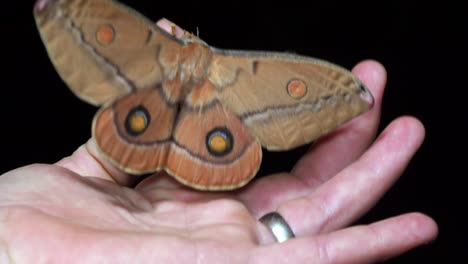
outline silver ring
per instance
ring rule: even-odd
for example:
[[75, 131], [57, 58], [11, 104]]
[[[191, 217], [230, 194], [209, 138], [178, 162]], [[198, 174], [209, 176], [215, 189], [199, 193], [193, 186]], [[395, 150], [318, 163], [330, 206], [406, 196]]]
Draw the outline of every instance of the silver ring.
[[288, 224], [285, 220], [279, 213], [275, 212], [271, 212], [271, 213], [266, 214], [259, 219], [259, 221], [266, 225], [272, 232], [277, 242], [281, 243], [287, 240], [295, 237], [295, 236], [292, 230]]

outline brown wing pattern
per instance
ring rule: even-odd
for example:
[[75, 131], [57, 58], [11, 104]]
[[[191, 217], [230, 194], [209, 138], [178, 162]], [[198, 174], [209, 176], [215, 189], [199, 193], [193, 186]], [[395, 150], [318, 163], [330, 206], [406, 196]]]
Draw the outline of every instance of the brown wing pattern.
[[276, 53], [242, 52], [218, 52], [213, 60], [208, 79], [219, 89], [219, 100], [228, 109], [239, 116], [248, 129], [268, 150], [286, 150], [310, 142], [356, 116], [370, 109], [373, 103], [373, 99], [370, 93], [352, 73], [338, 66], [319, 60], [291, 55]]
[[124, 94], [138, 89], [152, 87], [163, 80], [163, 70], [158, 60], [161, 52], [177, 54], [181, 46], [178, 41], [132, 10], [114, 1], [106, 0], [41, 0], [45, 3], [42, 10], [35, 9], [36, 22], [43, 41], [54, 65], [62, 78], [76, 95], [88, 103], [99, 105], [113, 100]]
[[160, 88], [153, 88], [151, 89], [146, 89], [126, 95], [108, 106], [103, 108], [96, 114], [93, 124], [93, 136], [102, 153], [117, 166], [128, 173], [139, 174], [147, 173], [157, 171], [161, 169], [165, 166], [178, 106], [167, 103]]
[[[261, 163], [261, 146], [253, 139], [237, 117], [224, 109], [219, 103], [214, 103], [202, 109], [191, 109], [187, 107], [182, 110], [174, 132], [174, 142], [169, 153], [166, 170], [180, 181], [195, 188], [213, 190], [227, 190], [241, 187], [254, 177]], [[226, 141], [218, 151], [210, 150], [210, 135], [215, 142], [217, 134]]]

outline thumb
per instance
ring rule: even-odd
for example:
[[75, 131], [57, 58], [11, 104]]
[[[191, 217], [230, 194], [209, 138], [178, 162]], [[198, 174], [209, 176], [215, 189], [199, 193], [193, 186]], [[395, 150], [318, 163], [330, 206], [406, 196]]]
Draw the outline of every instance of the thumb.
[[81, 146], [71, 155], [62, 159], [55, 164], [70, 170], [79, 175], [86, 177], [95, 177], [111, 181], [124, 186], [129, 186], [133, 184], [138, 177], [133, 176], [123, 172], [102, 156], [99, 150], [94, 139], [90, 139], [88, 142]]

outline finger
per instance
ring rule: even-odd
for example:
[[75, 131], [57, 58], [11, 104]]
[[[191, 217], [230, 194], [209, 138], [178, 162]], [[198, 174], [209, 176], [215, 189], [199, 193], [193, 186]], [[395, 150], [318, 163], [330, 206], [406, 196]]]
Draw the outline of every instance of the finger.
[[347, 225], [355, 220], [372, 207], [399, 177], [421, 144], [424, 138], [424, 127], [417, 119], [409, 117], [403, 117], [394, 121], [386, 128], [368, 151], [358, 160], [349, 166], [312, 193], [303, 197], [283, 203], [277, 210], [290, 224], [295, 233], [299, 235], [314, 234], [337, 229]]
[[312, 188], [329, 179], [353, 161], [357, 159], [368, 147], [374, 138], [379, 124], [382, 98], [386, 82], [386, 72], [383, 66], [377, 62], [368, 60], [358, 64], [353, 71], [370, 90], [374, 97], [374, 105], [370, 112], [366, 113], [336, 130], [313, 145], [308, 153], [302, 157], [293, 169], [292, 174], [300, 178]]
[[370, 142], [374, 137], [378, 124], [380, 113], [381, 102], [386, 80], [386, 73], [384, 68], [378, 63], [374, 61], [364, 61], [356, 66], [354, 71], [364, 83], [368, 86], [375, 98], [373, 109], [369, 112], [357, 118], [321, 140], [312, 146], [312, 150], [307, 153], [296, 165], [292, 174], [283, 173], [274, 175], [257, 180], [251, 183], [239, 193], [240, 197], [249, 207], [255, 213], [262, 211], [270, 211], [276, 209], [278, 205], [285, 201], [306, 195], [311, 192], [314, 188], [334, 175], [348, 164], [357, 158], [368, 146]]
[[149, 201], [154, 204], [165, 200], [168, 200], [189, 203], [196, 203], [210, 200], [225, 199], [233, 196], [227, 192], [209, 192], [196, 190], [186, 186], [177, 181], [172, 177], [169, 176], [167, 172], [162, 171], [146, 178], [135, 186], [135, 190], [141, 194]]
[[174, 23], [164, 17], [156, 22], [157, 27], [158, 26], [167, 32], [177, 37], [179, 37], [183, 36], [185, 31]]
[[276, 243], [265, 247], [260, 248], [253, 254], [253, 263], [320, 263], [324, 264], [331, 263], [341, 263], [345, 264], [358, 263], [373, 263], [380, 260], [381, 261], [401, 254], [413, 248], [424, 244], [434, 240], [438, 232], [436, 223], [430, 218], [424, 215], [416, 213], [412, 213], [388, 219], [366, 226], [358, 226], [349, 228], [332, 233], [316, 236], [292, 239], [280, 244]]
[[72, 155], [57, 162], [56, 165], [66, 168], [81, 176], [88, 177], [96, 177], [114, 182], [124, 186], [130, 186], [137, 178], [123, 172], [117, 168], [108, 161], [102, 157], [94, 140], [90, 139], [86, 144], [78, 148]]

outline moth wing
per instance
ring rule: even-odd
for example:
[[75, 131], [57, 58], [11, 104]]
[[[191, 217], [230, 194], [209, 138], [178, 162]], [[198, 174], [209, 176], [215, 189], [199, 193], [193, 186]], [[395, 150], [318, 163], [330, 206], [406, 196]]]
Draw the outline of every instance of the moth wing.
[[177, 112], [177, 105], [169, 102], [165, 97], [161, 88], [151, 88], [149, 89], [144, 89], [125, 95], [114, 102], [102, 107], [93, 120], [93, 137], [97, 144], [101, 153], [116, 166], [128, 173], [135, 174], [143, 174], [158, 171], [165, 167], [167, 155], [170, 147], [172, 134]]
[[201, 109], [185, 107], [181, 112], [174, 130], [173, 141], [168, 156], [166, 167], [168, 173], [184, 184], [197, 189], [208, 190], [228, 190], [238, 188], [244, 185], [254, 177], [260, 166], [262, 154], [261, 146], [249, 133], [238, 118], [223, 107], [218, 102], [206, 106]]
[[34, 12], [37, 26], [50, 58], [61, 77], [75, 94], [83, 100], [94, 105], [99, 105], [113, 100], [126, 93], [133, 92], [139, 89], [151, 87], [174, 74], [178, 63], [177, 58], [181, 45], [180, 41], [164, 31], [135, 11], [115, 1], [105, 0], [69, 0], [65, 1], [49, 0], [39, 0], [36, 4]]
[[367, 88], [349, 71], [336, 65], [318, 59], [281, 53], [261, 52], [251, 52], [215, 50], [208, 77], [209, 81], [218, 89], [218, 98], [223, 105], [238, 116], [251, 133], [265, 147], [270, 150], [287, 150], [310, 142], [325, 134], [358, 115], [370, 109], [373, 104], [373, 97]]

